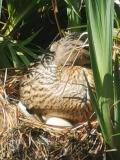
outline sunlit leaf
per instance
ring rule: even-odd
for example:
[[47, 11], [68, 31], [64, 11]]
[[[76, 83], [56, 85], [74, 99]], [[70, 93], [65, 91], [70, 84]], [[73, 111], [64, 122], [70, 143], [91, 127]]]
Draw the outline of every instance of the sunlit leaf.
[[113, 134], [113, 128], [111, 118], [111, 113], [110, 108], [114, 98], [113, 97], [113, 85], [112, 64], [112, 39], [113, 31], [112, 33], [113, 27], [113, 20], [114, 10], [113, 8], [114, 4], [113, 0], [95, 0], [93, 1], [85, 0], [87, 17], [88, 25], [88, 32], [90, 48], [90, 53], [93, 72], [95, 84], [96, 86], [97, 106], [94, 106], [96, 110], [96, 114], [100, 123], [101, 128], [103, 132], [102, 132], [104, 136], [105, 142], [112, 147], [114, 146], [113, 139], [111, 139], [111, 138]]

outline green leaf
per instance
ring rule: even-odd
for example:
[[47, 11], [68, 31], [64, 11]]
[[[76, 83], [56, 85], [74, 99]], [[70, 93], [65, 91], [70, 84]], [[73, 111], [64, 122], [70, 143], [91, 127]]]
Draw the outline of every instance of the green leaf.
[[9, 59], [7, 55], [8, 55], [8, 51], [7, 48], [4, 48], [3, 45], [0, 44], [0, 68], [12, 67], [11, 66], [10, 59]]
[[115, 125], [115, 130], [117, 133], [120, 132], [120, 78], [119, 71], [120, 73], [119, 68], [118, 55], [116, 55], [114, 69], [114, 115], [115, 119], [114, 117]]
[[23, 46], [24, 46], [30, 43], [40, 32], [43, 28], [40, 28], [39, 30], [26, 39], [19, 43], [22, 45]]
[[71, 30], [76, 32], [80, 31], [80, 28], [78, 27], [80, 24], [80, 18], [79, 11], [80, 13], [79, 9], [80, 10], [81, 1], [79, 0], [74, 1], [70, 0], [65, 0], [65, 1], [67, 4], [67, 8], [68, 22], [68, 27], [73, 29]]
[[33, 52], [28, 48], [23, 46], [23, 45], [18, 44], [16, 45], [21, 51], [22, 52], [25, 54], [26, 54], [26, 57], [28, 55], [32, 57], [32, 58], [36, 58], [37, 56], [38, 55]]
[[[105, 136], [106, 132], [105, 127], [106, 129], [104, 120], [101, 110], [99, 108], [99, 102], [97, 98], [95, 93], [93, 91], [89, 83], [86, 75], [84, 71], [84, 73], [85, 79], [87, 83], [88, 88], [91, 101], [91, 104], [95, 112], [99, 123], [102, 131], [102, 133], [104, 136], [105, 138], [106, 134]], [[109, 143], [109, 139], [106, 139], [106, 142]]]
[[2, 0], [0, 0], [0, 17], [1, 19], [1, 14], [2, 4]]
[[75, 13], [78, 17], [80, 17], [79, 13], [80, 1], [75, 0], [77, 1], [70, 0], [66, 0], [64, 1], [68, 4], [69, 8], [71, 8]]
[[[105, 141], [109, 146], [114, 147], [114, 140], [112, 139], [111, 138], [113, 134], [113, 128], [111, 118], [111, 113], [113, 114], [110, 109], [111, 106], [113, 101], [113, 85], [112, 64], [112, 39], [113, 31], [112, 33], [113, 27], [113, 21], [114, 7], [113, 9], [114, 4], [113, 0], [96, 0], [92, 1], [88, 0], [85, 0], [87, 17], [88, 23], [88, 35], [90, 47], [90, 53], [93, 72], [94, 79], [96, 88], [96, 93], [97, 99], [96, 97], [97, 103], [98, 105], [94, 106], [97, 116], [98, 120], [99, 120], [102, 131]], [[92, 101], [94, 102], [95, 101], [92, 97]], [[95, 103], [92, 104], [95, 105]]]
[[34, 1], [24, 0], [19, 0], [21, 1], [15, 0], [8, 0], [7, 7], [8, 5], [8, 10], [9, 18], [6, 25], [6, 30], [4, 34], [4, 35], [8, 35], [14, 30], [16, 26], [22, 22], [24, 23], [24, 19], [27, 17], [29, 17], [30, 19], [31, 14], [37, 6], [38, 7], [42, 7], [40, 8], [45, 7], [43, 6], [48, 4], [43, 0], [44, 1], [38, 1], [32, 0]]
[[107, 83], [108, 85], [106, 86], [109, 91], [112, 97], [112, 83], [111, 79], [108, 78], [106, 74], [110, 75], [112, 78], [112, 37], [113, 19], [113, 1], [109, 0], [108, 1], [104, 0], [99, 1], [99, 0], [94, 1], [90, 1], [86, 0], [86, 6], [87, 10], [86, 10], [88, 18], [88, 25], [90, 48], [91, 56], [91, 60], [93, 71], [94, 76], [97, 90], [98, 97], [99, 96], [104, 92], [103, 83], [105, 83], [106, 78], [110, 79], [109, 80]]
[[17, 68], [22, 66], [22, 64], [19, 59], [16, 53], [16, 49], [15, 51], [12, 45], [13, 44], [9, 44], [8, 47], [11, 54], [14, 66], [15, 67]]

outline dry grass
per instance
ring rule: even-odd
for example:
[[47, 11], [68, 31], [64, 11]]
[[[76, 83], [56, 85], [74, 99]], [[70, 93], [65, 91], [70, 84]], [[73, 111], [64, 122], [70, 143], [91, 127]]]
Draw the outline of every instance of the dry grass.
[[7, 95], [11, 96], [13, 98], [19, 99], [19, 93], [16, 94], [16, 87], [18, 92], [19, 82], [21, 76], [15, 72], [12, 76], [0, 73], [3, 81], [3, 84], [1, 80], [0, 91], [0, 147], [0, 158], [1, 160], [5, 159], [18, 160], [57, 160], [77, 160], [98, 159], [102, 158], [103, 152], [104, 150], [103, 139], [101, 135], [98, 131], [98, 125], [97, 120], [91, 123], [83, 123], [73, 127], [74, 128], [59, 128], [45, 125], [41, 123], [33, 117], [29, 118], [24, 116], [18, 109], [16, 104], [12, 101], [8, 101], [5, 95], [5, 91], [7, 91]]

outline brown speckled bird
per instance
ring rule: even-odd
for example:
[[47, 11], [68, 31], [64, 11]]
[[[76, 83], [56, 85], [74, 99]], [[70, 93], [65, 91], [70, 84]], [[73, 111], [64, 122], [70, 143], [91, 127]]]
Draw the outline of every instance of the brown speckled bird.
[[30, 112], [31, 113], [35, 114], [39, 117], [44, 116], [50, 117], [48, 116], [55, 116], [67, 119], [74, 122], [81, 122], [87, 120], [87, 119], [91, 114], [92, 108], [91, 110], [90, 99], [88, 93], [88, 89], [84, 75], [84, 71], [92, 87], [94, 85], [91, 70], [78, 66], [68, 66], [64, 67], [61, 71], [61, 67], [49, 66], [46, 69], [44, 66], [40, 65], [39, 66], [32, 70], [30, 74], [24, 78], [20, 88], [21, 100], [27, 107], [27, 108]]
[[[30, 69], [28, 75], [25, 75], [21, 83], [20, 91], [20, 95], [22, 103], [25, 104], [25, 105], [30, 113], [35, 114], [40, 118], [45, 117], [58, 117], [66, 119], [73, 123], [86, 121], [91, 115], [92, 114], [92, 110], [89, 97], [87, 84], [85, 78], [84, 73], [85, 73], [90, 84], [92, 88], [94, 85], [92, 73], [91, 69], [85, 68], [80, 66], [83, 61], [83, 58], [79, 59], [79, 66], [72, 66], [70, 62], [70, 67], [67, 63], [64, 67], [60, 64], [66, 62], [60, 58], [57, 62], [53, 63], [53, 65], [47, 65], [45, 66], [41, 64], [38, 64], [34, 67]], [[70, 43], [66, 43], [67, 37], [65, 41], [65, 45], [70, 45], [67, 50], [66, 46], [65, 48], [66, 50], [63, 49], [61, 53], [59, 50], [55, 53], [58, 57], [60, 53], [64, 55], [62, 57], [66, 56], [66, 51], [70, 51], [73, 45], [74, 48], [74, 43], [70, 39]], [[77, 52], [81, 53], [79, 49], [80, 47], [80, 43], [78, 40], [78, 48]], [[81, 57], [83, 56], [86, 57], [86, 55], [87, 55], [87, 59], [88, 61], [88, 56], [87, 54], [83, 54], [84, 52], [79, 56]], [[60, 45], [64, 46], [63, 43], [64, 39], [63, 39], [61, 44]], [[89, 62], [84, 62], [84, 64], [88, 63]], [[73, 59], [70, 61], [73, 62]], [[60, 47], [58, 46], [56, 47], [58, 48]], [[57, 57], [55, 57], [56, 61]], [[82, 65], [83, 66], [83, 62]]]

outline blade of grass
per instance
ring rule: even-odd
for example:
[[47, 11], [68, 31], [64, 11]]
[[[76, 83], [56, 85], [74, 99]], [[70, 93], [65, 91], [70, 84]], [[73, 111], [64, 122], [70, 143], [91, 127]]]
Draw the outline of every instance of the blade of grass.
[[22, 51], [20, 52], [22, 52], [27, 55], [31, 56], [33, 58], [37, 58], [38, 55], [33, 52], [28, 48], [27, 48], [20, 44], [15, 45]]
[[2, 0], [0, 0], [0, 17], [1, 19], [1, 14], [2, 4]]
[[120, 138], [120, 78], [119, 71], [120, 73], [119, 68], [118, 55], [116, 55], [114, 67], [114, 129], [115, 127], [114, 136], [113, 134], [115, 141], [115, 145], [116, 143], [117, 148], [120, 148], [120, 142], [119, 144]]
[[15, 67], [17, 68], [22, 66], [22, 64], [20, 60], [16, 54], [16, 52], [13, 47], [12, 44], [9, 44], [8, 47], [11, 54], [14, 66]]
[[11, 65], [9, 58], [8, 60], [7, 54], [8, 50], [2, 46], [1, 45], [0, 43], [0, 68], [4, 68], [12, 66]]
[[[107, 128], [103, 127], [101, 126], [105, 126], [104, 122], [105, 124], [103, 116], [101, 113], [100, 108], [99, 110], [99, 105], [96, 95], [92, 90], [90, 85], [89, 84], [87, 77], [84, 72], [85, 79], [87, 83], [88, 88], [91, 101], [92, 106], [98, 118], [98, 121], [101, 127], [102, 133], [105, 138], [104, 132], [105, 134], [106, 132], [105, 128], [106, 129]], [[109, 139], [106, 139], [106, 141], [109, 141]]]
[[74, 1], [72, 0], [65, 0], [65, 1], [67, 4], [67, 8], [68, 22], [68, 27], [71, 28], [72, 26], [72, 31], [78, 32], [79, 30], [80, 32], [80, 28], [76, 26], [79, 26], [81, 21], [80, 18], [80, 14], [79, 16], [80, 10], [81, 1], [79, 0]]
[[[110, 111], [110, 106], [112, 102], [113, 94], [112, 65], [112, 39], [113, 19], [113, 11], [114, 13], [113, 6], [113, 1], [111, 0], [100, 0], [102, 1], [97, 0], [93, 1], [85, 0], [87, 17], [88, 23], [88, 32], [90, 47], [90, 53], [93, 72], [96, 88], [97, 100], [99, 105], [93, 107], [96, 107], [96, 110], [99, 113], [96, 113], [101, 125], [101, 129], [102, 129], [105, 141], [109, 146], [114, 147], [114, 143], [112, 139], [111, 138], [113, 133], [113, 129], [111, 120]], [[97, 107], [100, 107], [98, 111]]]
[[41, 28], [36, 32], [26, 39], [21, 42], [20, 44], [24, 46], [30, 43], [40, 32], [41, 30], [42, 32], [43, 27]]
[[117, 133], [120, 132], [120, 122], [119, 124], [120, 120], [120, 98], [119, 100], [120, 96], [120, 82], [119, 67], [118, 57], [116, 54], [114, 69], [114, 94], [115, 92], [114, 97], [114, 105], [115, 103], [114, 108], [114, 115], [115, 119], [114, 117], [115, 123], [115, 130]]
[[24, 64], [27, 66], [31, 63], [30, 62], [26, 56], [21, 52], [17, 51], [19, 52], [16, 52], [16, 53], [23, 63]]

